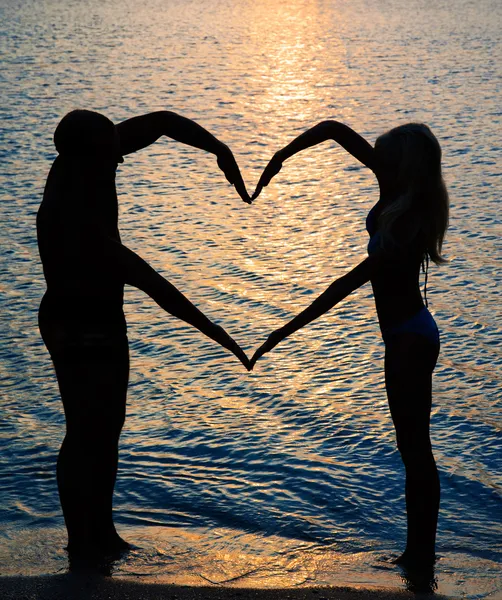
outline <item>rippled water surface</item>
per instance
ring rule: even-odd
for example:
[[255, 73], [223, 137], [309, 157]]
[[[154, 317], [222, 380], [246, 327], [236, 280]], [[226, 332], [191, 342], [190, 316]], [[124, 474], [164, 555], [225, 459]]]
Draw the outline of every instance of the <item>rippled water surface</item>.
[[[496, 594], [501, 535], [500, 414], [502, 359], [500, 319], [501, 244], [500, 173], [501, 4], [496, 0], [374, 0], [163, 0], [3, 0], [2, 5], [2, 83], [1, 287], [2, 339], [0, 369], [3, 392], [2, 512], [3, 573], [53, 573], [66, 567], [64, 528], [56, 490], [55, 459], [65, 430], [52, 364], [39, 336], [36, 316], [45, 287], [35, 239], [35, 216], [54, 151], [51, 134], [62, 115], [78, 106], [101, 111], [115, 121], [165, 107], [197, 120], [232, 148], [251, 192], [271, 154], [305, 128], [329, 117], [348, 123], [373, 142], [381, 132], [409, 120], [428, 122], [441, 141], [452, 212], [446, 251], [450, 264], [430, 271], [428, 296], [442, 333], [442, 352], [435, 376], [432, 439], [442, 483], [437, 576], [438, 591], [478, 598]], [[274, 586], [311, 583], [406, 586], [382, 558], [402, 550], [405, 540], [403, 474], [383, 387], [383, 354], [370, 287], [366, 285], [331, 313], [289, 339], [247, 374], [237, 361], [134, 289], [125, 290], [132, 368], [116, 498], [117, 522], [125, 537], [139, 545], [130, 558], [117, 566], [118, 574], [164, 577], [167, 581], [195, 583], [232, 581], [242, 585]], [[378, 197], [374, 178], [342, 150], [328, 143], [295, 156], [252, 206], [244, 205], [216, 167], [214, 157], [165, 139], [128, 158], [117, 174], [122, 240], [152, 264], [212, 318], [224, 325], [249, 353], [277, 326], [309, 303], [324, 287], [365, 257], [364, 216]]]

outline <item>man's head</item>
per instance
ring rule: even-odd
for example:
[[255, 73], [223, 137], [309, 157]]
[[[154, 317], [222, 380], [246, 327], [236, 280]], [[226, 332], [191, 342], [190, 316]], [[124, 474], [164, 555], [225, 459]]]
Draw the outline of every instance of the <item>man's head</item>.
[[103, 115], [94, 111], [82, 110], [74, 110], [67, 114], [59, 123], [54, 134], [54, 143], [58, 152], [62, 156], [85, 160], [90, 160], [105, 164], [111, 163], [116, 164], [123, 161], [120, 150], [119, 138], [113, 122]]

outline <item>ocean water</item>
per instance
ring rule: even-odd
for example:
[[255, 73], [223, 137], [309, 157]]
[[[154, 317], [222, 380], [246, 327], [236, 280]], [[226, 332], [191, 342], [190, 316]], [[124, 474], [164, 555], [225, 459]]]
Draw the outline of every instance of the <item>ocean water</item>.
[[[442, 484], [435, 586], [439, 592], [465, 598], [495, 598], [500, 589], [501, 513], [501, 238], [500, 111], [502, 6], [498, 0], [274, 0], [2, 0], [2, 120], [0, 208], [1, 329], [0, 374], [2, 389], [1, 520], [2, 574], [52, 574], [67, 569], [64, 527], [56, 489], [55, 462], [64, 433], [64, 419], [50, 359], [37, 330], [37, 310], [45, 286], [36, 244], [35, 217], [54, 152], [51, 136], [61, 116], [76, 107], [99, 110], [116, 122], [152, 110], [169, 109], [195, 119], [232, 148], [251, 193], [271, 154], [305, 129], [328, 117], [348, 123], [372, 142], [385, 130], [407, 121], [426, 121], [442, 142], [445, 176], [451, 195], [451, 224], [445, 246], [449, 264], [429, 270], [428, 298], [442, 335], [442, 350], [434, 380], [432, 439]], [[405, 541], [403, 475], [383, 386], [383, 354], [370, 287], [364, 286], [329, 314], [285, 341], [248, 375], [236, 360], [133, 288], [125, 290], [132, 366], [115, 501], [117, 528], [138, 547], [115, 567], [115, 575], [193, 584], [209, 582], [261, 587], [318, 584], [410, 587], [402, 572], [384, 560], [403, 549]], [[127, 158], [117, 174], [122, 239], [178, 287], [209, 316], [224, 326], [251, 355], [268, 333], [311, 302], [317, 294], [365, 257], [364, 216], [378, 198], [375, 178], [332, 142], [295, 156], [252, 206], [243, 204], [209, 155], [165, 139]]]

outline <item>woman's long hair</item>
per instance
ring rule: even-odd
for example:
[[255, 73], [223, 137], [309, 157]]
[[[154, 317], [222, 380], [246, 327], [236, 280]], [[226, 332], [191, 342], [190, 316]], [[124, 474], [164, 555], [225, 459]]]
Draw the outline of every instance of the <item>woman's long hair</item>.
[[448, 225], [449, 211], [449, 196], [442, 176], [441, 165], [441, 146], [427, 125], [415, 123], [411, 123], [394, 128], [377, 139], [375, 148], [382, 160], [385, 170], [394, 176], [395, 189], [399, 191], [396, 200], [383, 209], [378, 222], [384, 245], [386, 238], [395, 243], [395, 231], [399, 226], [399, 222], [407, 221], [407, 233], [413, 238], [420, 239], [424, 249], [424, 255], [437, 264], [447, 262], [441, 254], [443, 242]]

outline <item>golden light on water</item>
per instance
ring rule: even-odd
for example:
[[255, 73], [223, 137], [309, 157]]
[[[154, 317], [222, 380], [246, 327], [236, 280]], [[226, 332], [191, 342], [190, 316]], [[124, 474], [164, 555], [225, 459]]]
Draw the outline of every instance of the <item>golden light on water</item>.
[[[262, 65], [262, 75], [266, 81], [267, 93], [259, 100], [262, 112], [284, 106], [287, 113], [291, 112], [291, 104], [295, 106], [294, 111], [299, 119], [309, 118], [308, 103], [316, 98], [316, 87], [312, 84], [316, 77], [317, 66], [310, 60], [312, 48], [308, 48], [311, 42], [310, 30], [315, 17], [316, 2], [311, 2], [307, 8], [305, 2], [295, 3], [280, 2], [276, 5], [273, 19], [268, 15], [265, 30], [262, 26], [264, 18], [257, 14], [254, 23], [256, 29], [251, 35], [258, 46], [262, 40], [266, 51]], [[264, 7], [258, 3], [256, 9], [265, 12]], [[270, 45], [271, 25], [273, 29], [273, 43]]]

